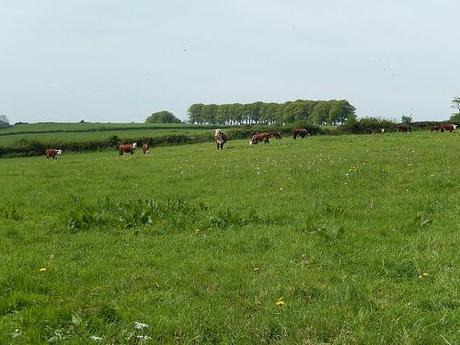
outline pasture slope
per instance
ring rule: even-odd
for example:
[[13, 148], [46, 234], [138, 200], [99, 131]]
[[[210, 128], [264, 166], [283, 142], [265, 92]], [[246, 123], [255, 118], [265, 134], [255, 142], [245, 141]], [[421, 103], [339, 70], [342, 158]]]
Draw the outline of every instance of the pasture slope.
[[5, 344], [142, 344], [270, 344], [458, 344], [460, 267], [458, 249], [460, 245], [460, 163], [460, 136], [456, 133], [417, 133], [405, 135], [317, 136], [301, 141], [286, 138], [248, 147], [248, 141], [230, 141], [224, 150], [218, 152], [212, 143], [156, 148], [150, 154], [119, 157], [115, 151], [64, 155], [55, 162], [40, 157], [4, 159], [0, 163], [0, 326], [0, 343]]

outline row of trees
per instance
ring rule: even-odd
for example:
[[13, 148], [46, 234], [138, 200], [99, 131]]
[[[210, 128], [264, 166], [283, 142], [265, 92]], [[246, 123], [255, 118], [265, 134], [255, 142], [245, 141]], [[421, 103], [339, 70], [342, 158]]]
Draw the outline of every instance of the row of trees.
[[217, 104], [194, 104], [189, 107], [188, 112], [189, 121], [194, 124], [221, 124], [230, 125], [253, 124], [263, 124], [267, 125], [287, 123], [292, 123], [298, 121], [308, 121], [318, 125], [331, 124], [343, 124], [347, 119], [356, 118], [355, 109], [347, 100], [335, 100], [323, 101], [303, 100], [299, 100], [282, 103], [271, 103], [257, 102], [249, 104], [240, 104], [240, 103], [216, 105]]

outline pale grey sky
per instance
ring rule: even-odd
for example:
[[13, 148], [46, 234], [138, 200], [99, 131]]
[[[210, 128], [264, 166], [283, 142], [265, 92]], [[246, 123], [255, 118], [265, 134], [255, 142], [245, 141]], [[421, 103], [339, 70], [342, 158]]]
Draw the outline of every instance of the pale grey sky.
[[194, 103], [247, 103], [256, 101], [279, 102], [298, 99], [347, 99], [356, 106], [358, 115], [368, 115], [399, 119], [402, 114], [412, 115], [415, 120], [445, 120], [451, 115], [450, 100], [460, 94], [460, 47], [458, 43], [460, 4], [459, 0], [322, 0], [198, 0], [194, 1], [158, 0], [0, 0], [0, 114], [6, 114], [11, 121], [85, 121], [142, 122], [153, 111], [168, 110], [185, 120], [188, 106]]

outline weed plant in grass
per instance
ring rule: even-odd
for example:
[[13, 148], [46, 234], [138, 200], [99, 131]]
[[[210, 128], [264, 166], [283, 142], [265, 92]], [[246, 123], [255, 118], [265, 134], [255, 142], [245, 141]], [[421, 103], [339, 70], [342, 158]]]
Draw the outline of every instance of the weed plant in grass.
[[247, 141], [230, 141], [222, 152], [209, 143], [153, 149], [149, 156], [138, 155], [119, 157], [115, 151], [63, 155], [57, 162], [38, 157], [1, 160], [0, 236], [0, 344], [36, 344], [53, 342], [71, 344], [98, 342], [105, 344], [172, 343], [303, 344], [454, 344], [459, 342], [459, 232], [460, 166], [458, 162], [459, 134], [414, 133], [407, 135], [342, 136], [338, 137], [316, 136], [303, 141], [287, 139], [248, 147]]

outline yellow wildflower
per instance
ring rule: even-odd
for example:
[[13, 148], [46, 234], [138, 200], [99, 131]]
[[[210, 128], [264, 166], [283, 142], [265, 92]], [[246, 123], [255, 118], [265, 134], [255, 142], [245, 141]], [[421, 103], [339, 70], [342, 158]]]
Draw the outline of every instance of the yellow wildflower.
[[282, 297], [278, 299], [275, 304], [280, 307], [284, 306], [286, 304], [283, 297]]

